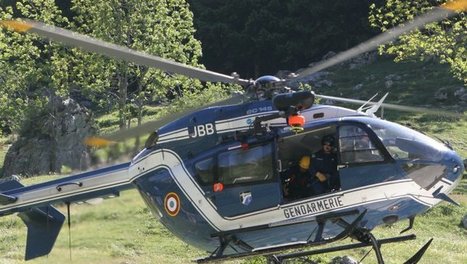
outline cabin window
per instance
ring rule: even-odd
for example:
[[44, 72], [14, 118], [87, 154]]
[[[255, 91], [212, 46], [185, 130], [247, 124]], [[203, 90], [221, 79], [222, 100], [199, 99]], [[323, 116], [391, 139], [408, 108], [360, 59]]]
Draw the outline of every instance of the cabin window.
[[215, 166], [214, 158], [209, 158], [198, 162], [195, 165], [196, 177], [198, 181], [200, 184], [205, 185], [212, 184], [214, 181], [214, 168], [215, 170], [214, 164]]
[[220, 154], [218, 158], [218, 165], [219, 181], [226, 185], [231, 184], [236, 184], [260, 181], [265, 181], [273, 179], [272, 156], [272, 144], [267, 144], [269, 145], [258, 146], [247, 150], [239, 149], [234, 150]]
[[394, 123], [384, 123], [380, 120], [372, 120], [371, 126], [376, 135], [381, 139], [381, 141], [394, 159], [405, 159], [414, 160], [418, 159], [434, 161], [440, 161], [443, 157], [443, 152], [448, 150], [446, 146], [435, 140], [430, 138], [423, 134]]
[[383, 155], [380, 152], [375, 146], [366, 132], [362, 129], [356, 126], [349, 125], [339, 127], [339, 144], [341, 163], [345, 164], [352, 163], [362, 163], [379, 161], [383, 161], [384, 159]]

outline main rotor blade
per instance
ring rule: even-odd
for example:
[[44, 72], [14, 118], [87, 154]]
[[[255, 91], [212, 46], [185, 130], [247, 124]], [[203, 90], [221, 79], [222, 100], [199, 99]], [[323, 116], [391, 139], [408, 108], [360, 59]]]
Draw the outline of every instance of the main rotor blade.
[[[438, 109], [433, 109], [420, 107], [416, 107], [400, 105], [384, 103], [380, 106], [387, 109], [399, 110], [397, 111], [414, 112], [422, 113], [441, 116], [454, 117], [458, 118], [462, 116], [462, 114]], [[325, 99], [337, 101], [347, 103], [363, 105], [363, 104], [370, 105], [374, 105], [378, 102], [370, 102], [362, 100], [346, 98], [330, 96], [315, 94], [315, 97]]]
[[207, 108], [207, 107], [231, 105], [241, 103], [243, 100], [243, 95], [234, 95], [227, 99], [199, 107], [195, 107], [186, 109], [180, 112], [176, 112], [168, 115], [156, 120], [150, 121], [139, 126], [133, 128], [120, 130], [112, 134], [106, 135], [102, 137], [91, 137], [86, 139], [85, 142], [87, 145], [95, 147], [102, 147], [131, 138], [139, 136], [146, 135], [156, 130], [172, 121], [176, 120], [190, 113]]
[[383, 44], [387, 43], [394, 40], [403, 34], [412, 30], [424, 27], [427, 23], [435, 22], [452, 16], [458, 13], [456, 11], [467, 11], [467, 0], [458, 0], [456, 1], [450, 2], [435, 8], [429, 12], [415, 18], [413, 21], [402, 24], [386, 31], [377, 36], [366, 41], [350, 49], [340, 53], [326, 60], [320, 62], [313, 66], [302, 71], [289, 80], [296, 80], [315, 73], [348, 60], [361, 54], [372, 50]]
[[100, 54], [145, 66], [154, 67], [162, 70], [179, 74], [204, 81], [229, 83], [238, 84], [244, 86], [248, 85], [250, 81], [227, 75], [187, 65], [142, 52], [134, 50], [107, 42], [81, 34], [61, 28], [34, 21], [26, 20], [23, 21], [9, 20], [0, 21], [0, 25], [14, 30], [20, 32], [31, 32], [54, 41], [58, 41], [73, 47], [77, 47], [90, 52], [94, 52]]

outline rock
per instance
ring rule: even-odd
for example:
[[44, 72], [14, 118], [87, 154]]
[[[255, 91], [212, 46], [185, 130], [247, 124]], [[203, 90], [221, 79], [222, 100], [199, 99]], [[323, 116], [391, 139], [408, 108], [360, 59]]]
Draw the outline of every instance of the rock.
[[315, 86], [319, 87], [328, 86], [326, 87], [331, 87], [333, 86], [333, 82], [330, 80], [325, 79], [323, 80], [322, 80], [316, 83]]
[[[301, 84], [305, 83], [310, 84], [313, 86], [311, 87], [319, 88], [323, 86], [331, 87], [333, 84], [333, 82], [325, 78], [331, 73], [326, 71], [325, 71], [321, 71], [310, 75], [307, 75], [302, 78], [298, 78], [297, 80], [290, 83], [289, 84], [292, 88], [297, 87]], [[276, 76], [282, 76], [286, 74], [291, 74], [291, 71], [282, 70], [277, 73], [276, 72]], [[300, 75], [300, 73], [305, 69], [301, 69], [297, 70], [296, 74]]]
[[364, 53], [354, 58], [347, 62], [349, 69], [355, 69], [360, 67], [364, 65], [368, 65], [374, 63], [377, 59], [377, 53], [373, 51], [371, 52]]
[[281, 79], [285, 79], [291, 77], [294, 73], [292, 71], [288, 70], [280, 70], [274, 75], [277, 77]]
[[352, 70], [358, 68], [360, 65], [359, 64], [351, 63], [349, 65], [349, 69]]
[[386, 80], [385, 83], [385, 87], [388, 89], [392, 87], [394, 83], [392, 80]]
[[307, 82], [317, 83], [318, 82], [325, 79], [330, 73], [326, 71], [321, 71], [323, 72], [319, 72], [303, 77], [305, 78], [301, 79]]
[[372, 74], [365, 77], [366, 82], [367, 81], [372, 81], [376, 80], [376, 76]]
[[445, 87], [441, 88], [437, 91], [435, 92], [434, 97], [436, 100], [441, 101], [447, 100], [448, 96], [447, 88], [443, 88]]
[[84, 108], [79, 105], [72, 99], [62, 99], [57, 97], [52, 100], [55, 107], [53, 112], [45, 111], [42, 113], [37, 113], [35, 117], [28, 121], [27, 127], [23, 130], [25, 131], [13, 145], [9, 149], [5, 157], [4, 168], [4, 176], [9, 176], [15, 174], [29, 176], [54, 172], [59, 172], [65, 166], [71, 169], [77, 169], [82, 170], [87, 169], [90, 165], [90, 158], [89, 149], [84, 143], [84, 139], [93, 133], [95, 130], [92, 126], [91, 114]]
[[464, 87], [461, 87], [454, 92], [454, 96], [459, 97], [464, 96], [462, 95], [466, 94], [466, 91]]
[[459, 101], [463, 102], [467, 102], [467, 92], [465, 88], [463, 87], [461, 87], [457, 89], [456, 90], [454, 93], [455, 98]]
[[399, 75], [395, 74], [390, 74], [386, 76], [385, 75], [385, 80], [387, 80], [398, 81], [402, 79], [403, 78]]
[[465, 215], [464, 216], [461, 221], [462, 227], [465, 229], [467, 229], [467, 214]]
[[362, 89], [363, 85], [362, 83], [356, 85], [351, 89], [354, 91], [358, 91]]
[[336, 55], [336, 52], [330, 51], [326, 53], [322, 58], [322, 60], [327, 60]]
[[352, 258], [348, 256], [344, 256], [342, 257], [338, 256], [338, 257], [333, 258], [330, 263], [331, 264], [358, 264], [358, 262]]
[[459, 97], [459, 100], [463, 102], [467, 102], [467, 93], [465, 94], [463, 94], [463, 95]]

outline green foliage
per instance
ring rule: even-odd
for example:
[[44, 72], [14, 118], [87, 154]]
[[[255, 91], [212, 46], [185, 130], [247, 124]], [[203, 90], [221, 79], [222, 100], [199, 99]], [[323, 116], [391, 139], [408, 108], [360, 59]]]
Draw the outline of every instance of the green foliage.
[[[48, 42], [31, 35], [23, 35], [1, 27], [0, 32], [0, 116], [0, 126], [4, 131], [18, 133], [27, 108], [31, 111], [44, 96], [49, 96], [53, 94], [62, 95], [68, 95], [67, 66], [65, 58], [66, 50], [59, 45]], [[33, 0], [29, 1], [17, 1], [15, 7], [9, 6], [0, 9], [0, 19], [10, 19], [14, 17], [23, 17], [43, 21], [50, 24], [57, 24], [65, 27], [68, 22], [57, 8], [53, 0]]]
[[[185, 1], [176, 0], [168, 1], [145, 1], [141, 0], [123, 1], [118, 0], [107, 1], [73, 0], [72, 10], [77, 14], [75, 18], [75, 28], [81, 32], [107, 41], [190, 65], [198, 66], [198, 60], [201, 55], [201, 45], [193, 36], [194, 30], [192, 21], [193, 17]], [[117, 102], [117, 108], [119, 112], [119, 126], [124, 127], [129, 117], [136, 116], [141, 121], [143, 105], [158, 98], [166, 96], [168, 90], [178, 87], [182, 90], [197, 90], [200, 86], [199, 82], [183, 77], [175, 77], [159, 70], [121, 61], [109, 59], [99, 55], [85, 53], [75, 50], [75, 60], [77, 75], [77, 82], [83, 91], [91, 91], [91, 96], [103, 104], [107, 104], [110, 98]]]
[[213, 69], [225, 73], [237, 72], [245, 78], [252, 78], [267, 74], [274, 74], [281, 69], [294, 70], [307, 66], [310, 62], [320, 60], [324, 54], [330, 51], [342, 51], [370, 37], [373, 33], [368, 24], [367, 18], [369, 1], [336, 1], [306, 0], [281, 1], [262, 0], [258, 1], [238, 0], [213, 1], [209, 0], [194, 0], [189, 2], [195, 14], [196, 36], [203, 42], [203, 61], [207, 68]]
[[[439, 22], [426, 25], [425, 29], [419, 30], [415, 30], [409, 34], [401, 36], [398, 41], [385, 45], [380, 48], [379, 52], [394, 55], [396, 61], [413, 59], [420, 60], [429, 60], [434, 58], [441, 63], [449, 64], [453, 75], [467, 84], [467, 39], [466, 35], [467, 29], [467, 18], [464, 11], [456, 16]], [[378, 28], [383, 31], [412, 19], [416, 16], [425, 12], [447, 1], [443, 0], [430, 1], [428, 0], [406, 1], [400, 0], [389, 0], [382, 6], [371, 5], [369, 19], [371, 26]]]
[[[71, 93], [81, 99], [89, 100], [93, 108], [107, 110], [119, 109], [119, 127], [125, 126], [127, 118], [136, 117], [141, 122], [143, 106], [149, 102], [165, 97], [168, 91], [175, 87], [182, 91], [195, 91], [201, 87], [198, 81], [182, 77], [174, 77], [160, 70], [144, 67], [65, 47], [58, 43], [51, 42], [30, 34], [21, 34], [2, 28], [0, 32], [0, 130], [9, 133], [18, 133], [28, 108], [34, 111], [39, 99], [53, 95], [67, 96]], [[64, 16], [53, 0], [42, 1], [36, 0], [31, 1], [19, 0], [12, 6], [2, 2], [0, 9], [0, 19], [10, 19], [14, 17], [23, 17], [76, 30], [108, 41], [198, 67], [201, 50], [200, 42], [194, 39], [193, 16], [185, 2], [180, 0], [164, 1], [144, 1], [140, 0], [128, 1], [97, 1], [81, 0], [71, 1], [71, 13], [67, 11], [68, 18]]]

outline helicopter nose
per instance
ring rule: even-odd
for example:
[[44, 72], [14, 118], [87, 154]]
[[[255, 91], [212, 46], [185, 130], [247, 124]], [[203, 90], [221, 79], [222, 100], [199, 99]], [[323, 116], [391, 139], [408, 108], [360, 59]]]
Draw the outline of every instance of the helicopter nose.
[[450, 192], [458, 185], [462, 178], [465, 168], [464, 161], [460, 158], [458, 154], [453, 151], [450, 151], [446, 153], [444, 160], [446, 165], [447, 171], [446, 177], [443, 179], [446, 183], [450, 183], [450, 188], [445, 192]]

